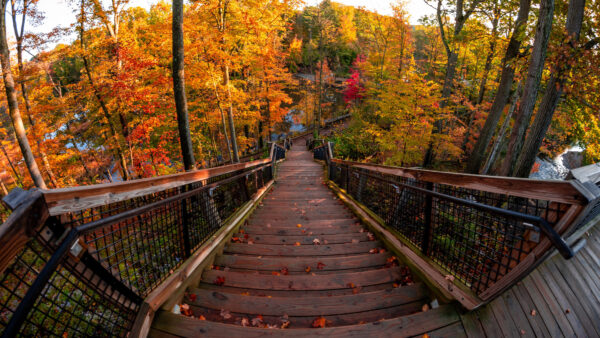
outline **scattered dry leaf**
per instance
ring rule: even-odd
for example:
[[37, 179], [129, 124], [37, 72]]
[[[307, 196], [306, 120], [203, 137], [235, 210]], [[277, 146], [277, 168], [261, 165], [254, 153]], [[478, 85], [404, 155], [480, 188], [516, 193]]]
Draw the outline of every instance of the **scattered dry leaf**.
[[189, 294], [189, 298], [191, 302], [195, 302], [197, 298], [197, 295], [192, 293], [193, 294]]
[[302, 245], [301, 244], [300, 242], [297, 242], [293, 245], [298, 246]]
[[536, 316], [537, 313], [535, 309], [531, 311], [531, 315], [534, 316]]
[[374, 248], [370, 250], [369, 249], [369, 253], [374, 254], [379, 253], [379, 249], [378, 248]]
[[220, 286], [224, 285], [225, 281], [225, 277], [221, 276], [217, 276], [217, 277], [214, 281], [213, 283], [216, 285]]
[[281, 269], [280, 272], [283, 275], [288, 275], [289, 273], [289, 271], [287, 267], [285, 267]]
[[249, 292], [242, 292], [241, 294], [245, 296], [249, 296], [250, 295]]
[[317, 267], [318, 270], [323, 270], [326, 265], [324, 263], [320, 262], [318, 262]]
[[314, 328], [325, 328], [327, 323], [327, 320], [323, 317], [318, 317], [313, 321], [312, 326]]
[[221, 309], [220, 313], [221, 314], [219, 315], [225, 319], [230, 319], [232, 316], [228, 310]]
[[359, 243], [359, 240], [357, 239], [353, 239], [350, 241], [354, 244]]
[[271, 275], [278, 276], [281, 274], [279, 272], [273, 271], [271, 273], [273, 274]]
[[311, 269], [311, 267], [310, 266], [306, 266], [305, 271], [306, 273], [310, 273]]
[[454, 282], [455, 277], [451, 275], [445, 275], [445, 279], [452, 282], [453, 280]]
[[242, 317], [241, 324], [244, 328], [245, 327], [249, 325], [250, 323], [248, 318], [244, 317], [243, 319]]
[[255, 326], [260, 326], [263, 322], [263, 317], [260, 315], [252, 319], [252, 325]]
[[180, 311], [182, 315], [189, 316], [193, 316], [193, 313], [190, 308], [188, 304], [181, 304], [180, 307]]
[[201, 315], [197, 318], [200, 320], [206, 320], [206, 318], [202, 315]]
[[284, 321], [281, 326], [281, 329], [285, 329], [289, 327], [291, 323], [290, 321]]
[[430, 308], [428, 304], [424, 304], [422, 307], [422, 311], [425, 312], [429, 310]]
[[318, 245], [322, 244], [321, 243], [319, 239], [315, 238], [314, 240], [313, 238], [313, 244]]
[[254, 244], [254, 242], [250, 240], [248, 240], [247, 244], [252, 245]]
[[301, 224], [297, 224], [297, 227], [300, 228], [303, 226]]
[[375, 236], [371, 233], [369, 232], [368, 231], [367, 236], [369, 240], [369, 241], [373, 241], [375, 240]]

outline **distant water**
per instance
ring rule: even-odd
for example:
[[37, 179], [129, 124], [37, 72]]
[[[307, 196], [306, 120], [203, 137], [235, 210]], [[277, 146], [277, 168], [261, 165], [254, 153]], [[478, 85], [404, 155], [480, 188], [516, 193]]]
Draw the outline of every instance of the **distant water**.
[[564, 180], [567, 176], [570, 170], [581, 166], [583, 158], [583, 151], [584, 149], [578, 146], [574, 146], [567, 149], [552, 160], [536, 158], [536, 164], [539, 164], [539, 170], [534, 173], [530, 174], [530, 178], [535, 179], [545, 179]]

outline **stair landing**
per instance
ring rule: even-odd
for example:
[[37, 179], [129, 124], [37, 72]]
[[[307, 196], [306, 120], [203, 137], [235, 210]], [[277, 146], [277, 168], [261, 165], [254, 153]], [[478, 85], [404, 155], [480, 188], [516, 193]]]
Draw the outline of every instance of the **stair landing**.
[[204, 271], [200, 284], [188, 289], [182, 304], [184, 315], [161, 310], [155, 317], [150, 336], [159, 337], [181, 336], [248, 337], [268, 335], [305, 336], [419, 336], [427, 333], [431, 336], [464, 336], [464, 330], [458, 314], [452, 305], [443, 305], [434, 309], [428, 308], [430, 294], [423, 284], [414, 281], [409, 271], [365, 228], [324, 183], [322, 166], [312, 159], [312, 153], [305, 150], [304, 140], [299, 140], [287, 154], [287, 159], [279, 166], [276, 184], [239, 233], [234, 235], [211, 269]]

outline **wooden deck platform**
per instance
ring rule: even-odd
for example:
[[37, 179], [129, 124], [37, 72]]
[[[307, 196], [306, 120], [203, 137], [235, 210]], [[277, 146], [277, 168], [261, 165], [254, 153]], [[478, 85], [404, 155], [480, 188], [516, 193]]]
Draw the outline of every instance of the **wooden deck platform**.
[[486, 306], [461, 317], [464, 326], [469, 337], [600, 337], [600, 227], [596, 226], [587, 235], [587, 245], [573, 258], [567, 261], [558, 254], [543, 263], [529, 276]]
[[[248, 222], [226, 247], [211, 269], [204, 271], [201, 282], [188, 290], [183, 302], [190, 306], [191, 316], [178, 315], [164, 309], [156, 314], [150, 333], [152, 337], [189, 337], [202, 335], [207, 337], [306, 336], [407, 337], [411, 336], [452, 337], [600, 337], [600, 228], [590, 231], [587, 246], [568, 262], [558, 255], [545, 262], [527, 278], [488, 305], [469, 313], [462, 311], [458, 304], [447, 304], [425, 311], [423, 306], [430, 303], [432, 293], [418, 281], [406, 285], [405, 280], [409, 273], [406, 267], [398, 266], [386, 248], [369, 233], [324, 184], [322, 166], [312, 160], [312, 153], [305, 150], [304, 142], [298, 141], [280, 166], [275, 186]], [[319, 317], [324, 321], [324, 328], [312, 328]]]

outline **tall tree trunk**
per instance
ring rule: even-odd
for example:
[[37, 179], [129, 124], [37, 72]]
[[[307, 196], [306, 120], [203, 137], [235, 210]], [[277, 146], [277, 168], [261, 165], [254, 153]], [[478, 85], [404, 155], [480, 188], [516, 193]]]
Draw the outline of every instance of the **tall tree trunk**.
[[486, 86], [489, 74], [494, 56], [497, 43], [498, 33], [498, 25], [500, 14], [500, 9], [497, 1], [495, 1], [493, 10], [492, 29], [491, 39], [489, 47], [489, 51], [486, 60], [484, 68], [484, 72], [482, 78], [476, 103], [481, 104], [485, 96]]
[[[565, 62], [563, 58], [563, 62], [558, 62], [554, 66], [547, 84], [545, 92], [530, 131], [526, 139], [514, 170], [513, 176], [520, 177], [528, 177], [535, 162], [536, 157], [542, 142], [549, 127], [553, 116], [563, 91], [564, 85], [568, 77], [568, 74], [571, 67], [569, 62]], [[584, 12], [585, 0], [570, 0], [567, 15], [566, 29], [568, 36], [564, 41], [563, 45], [567, 44], [569, 58], [576, 55], [575, 49], [581, 30]]]
[[183, 0], [173, 0], [172, 7], [173, 12], [172, 27], [172, 43], [173, 61], [172, 70], [174, 97], [176, 105], [178, 128], [181, 148], [185, 171], [187, 171], [195, 169], [195, 161], [190, 132], [187, 100], [185, 91], [184, 70], [184, 52], [183, 19]]
[[233, 109], [233, 103], [231, 94], [230, 85], [229, 66], [225, 64], [223, 72], [224, 71], [225, 86], [227, 91], [227, 95], [229, 107], [228, 108], [228, 121], [230, 134], [231, 144], [233, 155], [233, 163], [240, 163], [239, 156], [234, 122]]
[[36, 187], [47, 189], [46, 185], [32, 153], [20, 113], [14, 81], [11, 69], [9, 49], [6, 34], [6, 10], [7, 0], [2, 0], [2, 9], [0, 17], [0, 60], [8, 105], [11, 119], [19, 145], [29, 172]]
[[520, 0], [520, 6], [514, 29], [508, 44], [502, 63], [503, 67], [497, 92], [489, 114], [481, 131], [474, 148], [467, 161], [466, 173], [478, 173], [481, 166], [486, 157], [486, 150], [491, 139], [492, 138], [507, 102], [510, 94], [514, 79], [515, 69], [515, 61], [518, 56], [526, 25], [528, 16], [530, 10], [531, 0]]
[[16, 179], [16, 183], [20, 186], [23, 186], [23, 183], [21, 177], [17, 171], [4, 146], [0, 141], [0, 148], [5, 156], [10, 167], [14, 174]]
[[230, 142], [228, 137], [228, 133], [225, 116], [224, 111], [221, 105], [221, 102], [215, 82], [213, 82], [213, 86], [217, 103], [217, 106], [220, 112], [222, 125], [225, 141], [226, 141], [228, 157], [230, 159], [231, 163], [233, 163], [233, 159], [232, 155]]
[[[88, 60], [86, 56], [82, 54], [82, 58], [85, 72], [93, 92], [100, 106], [109, 127], [113, 144], [112, 148], [119, 161], [121, 167], [122, 179], [129, 181], [130, 177], [125, 156], [121, 147], [121, 143], [118, 136], [116, 129], [112, 121], [110, 112], [93, 78]], [[85, 50], [84, 39], [84, 31], [85, 13], [84, 0], [81, 0], [80, 35], [80, 43], [82, 51]]]
[[544, 68], [547, 47], [553, 20], [554, 6], [554, 0], [542, 0], [532, 53], [530, 57], [527, 77], [509, 140], [507, 151], [501, 167], [501, 175], [510, 176], [516, 163], [516, 159], [519, 155], [521, 149], [537, 98], [542, 72]]
[[491, 148], [489, 156], [487, 159], [481, 172], [481, 174], [486, 175], [488, 174], [491, 167], [496, 160], [498, 155], [500, 151], [500, 147], [504, 142], [505, 136], [507, 131], [513, 114], [516, 107], [517, 100], [522, 88], [521, 82], [520, 82], [516, 89], [511, 96], [510, 101], [510, 106], [503, 123], [493, 144]]
[[0, 177], [0, 185], [4, 196], [8, 195], [8, 193], [9, 193], [7, 188], [3, 180]]

